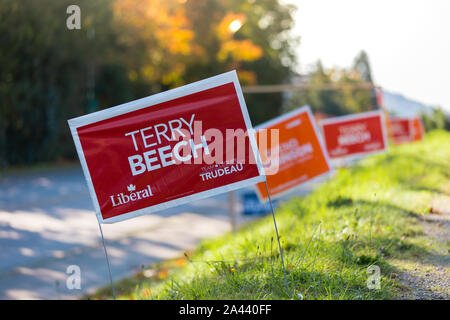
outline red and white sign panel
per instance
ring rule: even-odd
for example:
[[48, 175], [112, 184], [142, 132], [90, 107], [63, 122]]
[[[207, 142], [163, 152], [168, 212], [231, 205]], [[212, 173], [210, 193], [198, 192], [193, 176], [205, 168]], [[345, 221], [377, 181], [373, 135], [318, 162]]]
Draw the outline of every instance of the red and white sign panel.
[[403, 117], [389, 117], [390, 129], [391, 138], [393, 143], [397, 145], [397, 144], [408, 143], [413, 141], [414, 134], [413, 133], [413, 124], [411, 118]]
[[[226, 137], [227, 130], [245, 133], [252, 128], [243, 96], [236, 73], [232, 71], [178, 88], [84, 116], [69, 120], [69, 124], [88, 185], [98, 219], [103, 223], [111, 223], [182, 204], [257, 183], [265, 179], [254, 135], [243, 134], [235, 139], [241, 138], [247, 148], [244, 158], [233, 158], [231, 162], [208, 162], [208, 157], [222, 153], [227, 146], [236, 151], [238, 143], [234, 144], [234, 138], [223, 141], [223, 149], [219, 148], [217, 142], [212, 149], [214, 137]], [[206, 132], [215, 132], [216, 136], [209, 136]]]
[[372, 111], [368, 112], [325, 119], [319, 122], [321, 127], [329, 157], [333, 159], [366, 155], [374, 153], [386, 151], [388, 145], [386, 128], [382, 111]]
[[[330, 171], [331, 167], [329, 163], [328, 156], [320, 140], [313, 116], [308, 105], [269, 121], [258, 126], [258, 138], [263, 133], [261, 129], [274, 130], [279, 130], [279, 139], [278, 143], [270, 141], [270, 144], [263, 145], [259, 144], [259, 151], [264, 163], [269, 163], [276, 162], [278, 166], [273, 175], [266, 169], [266, 175], [267, 184], [271, 197], [275, 198], [280, 196], [306, 182]], [[256, 187], [259, 198], [263, 201], [268, 200], [267, 191], [265, 187], [265, 183], [258, 183]], [[276, 147], [279, 152], [272, 152]], [[268, 162], [264, 161], [267, 154]], [[272, 159], [277, 156], [279, 159]]]

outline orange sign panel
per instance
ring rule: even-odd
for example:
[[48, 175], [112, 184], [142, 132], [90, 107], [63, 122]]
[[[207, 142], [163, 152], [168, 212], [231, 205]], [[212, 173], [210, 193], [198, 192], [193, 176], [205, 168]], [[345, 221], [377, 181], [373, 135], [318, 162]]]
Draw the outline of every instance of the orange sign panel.
[[[327, 153], [319, 137], [317, 128], [313, 117], [309, 107], [305, 106], [260, 125], [257, 128], [257, 138], [262, 161], [267, 164], [269, 160], [273, 168], [273, 163], [278, 163], [277, 170], [271, 169], [266, 171], [267, 184], [271, 197], [276, 198], [302, 184], [331, 170]], [[258, 183], [256, 187], [259, 198], [263, 201], [269, 200], [268, 199], [265, 183]], [[261, 135], [266, 135], [271, 129], [278, 129], [279, 137], [278, 143], [270, 140], [272, 139], [261, 139]], [[267, 141], [267, 143], [261, 143], [261, 141]]]
[[415, 117], [411, 120], [412, 122], [412, 129], [413, 141], [421, 141], [423, 138], [424, 132], [424, 128], [420, 117]]

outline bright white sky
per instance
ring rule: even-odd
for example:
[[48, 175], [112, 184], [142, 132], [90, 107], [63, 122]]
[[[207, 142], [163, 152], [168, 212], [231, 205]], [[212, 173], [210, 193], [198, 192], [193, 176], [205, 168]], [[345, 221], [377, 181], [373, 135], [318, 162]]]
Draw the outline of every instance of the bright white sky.
[[375, 82], [388, 90], [402, 94], [410, 98], [429, 105], [440, 105], [450, 112], [450, 0], [285, 0], [298, 6], [295, 33], [301, 36], [301, 42], [298, 50], [301, 72], [307, 72], [312, 64], [320, 58], [325, 67], [340, 66], [338, 67], [349, 67], [357, 53], [363, 49], [368, 53]]

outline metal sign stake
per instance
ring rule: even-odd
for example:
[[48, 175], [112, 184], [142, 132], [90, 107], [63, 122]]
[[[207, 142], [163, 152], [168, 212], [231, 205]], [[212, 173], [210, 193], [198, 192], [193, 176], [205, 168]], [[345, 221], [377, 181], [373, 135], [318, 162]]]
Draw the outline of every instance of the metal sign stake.
[[229, 199], [228, 198], [229, 208], [229, 215], [231, 227], [231, 229], [233, 233], [236, 232], [237, 228], [236, 218], [235, 203], [235, 191], [231, 191], [228, 193]]
[[107, 263], [109, 274], [110, 281], [112, 289], [113, 296], [114, 300], [116, 300], [116, 296], [115, 289], [113, 283], [111, 268], [109, 259], [105, 243], [105, 241], [102, 229], [100, 222], [98, 222], [99, 226], [103, 245]]
[[269, 203], [270, 203], [271, 210], [274, 224], [277, 238], [279, 247], [282, 264], [284, 275], [285, 283], [288, 296], [290, 296], [289, 290], [286, 273], [283, 256], [283, 253], [282, 248], [280, 242], [277, 226], [275, 216], [274, 210], [270, 196], [267, 183], [267, 180], [265, 180], [266, 191], [267, 191]]

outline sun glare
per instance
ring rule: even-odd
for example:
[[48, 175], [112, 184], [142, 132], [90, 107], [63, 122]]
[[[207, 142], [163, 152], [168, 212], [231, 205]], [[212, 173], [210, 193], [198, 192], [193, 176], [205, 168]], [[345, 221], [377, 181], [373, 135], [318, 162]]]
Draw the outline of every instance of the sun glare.
[[234, 32], [233, 33], [238, 31], [241, 27], [242, 26], [242, 22], [238, 19], [236, 19], [232, 21], [229, 26], [230, 31]]

